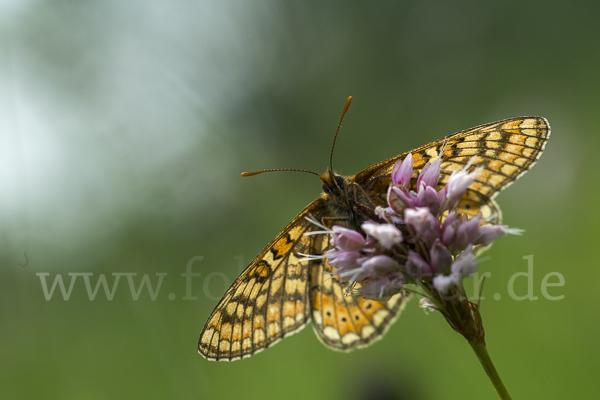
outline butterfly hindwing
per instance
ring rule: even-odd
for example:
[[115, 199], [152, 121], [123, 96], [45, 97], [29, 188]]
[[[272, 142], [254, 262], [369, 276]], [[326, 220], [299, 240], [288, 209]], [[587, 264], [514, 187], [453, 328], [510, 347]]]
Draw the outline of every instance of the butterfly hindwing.
[[[396, 319], [409, 297], [407, 292], [396, 295], [386, 302], [367, 300], [345, 293], [347, 286], [340, 283], [337, 276], [333, 275], [333, 268], [324, 260], [315, 260], [311, 262], [310, 275], [311, 289], [310, 296], [312, 321], [314, 330], [320, 340], [326, 345], [337, 350], [349, 350], [368, 345], [382, 336], [390, 325]], [[331, 246], [328, 236], [322, 235], [313, 239], [313, 250], [318, 254], [322, 254]]]

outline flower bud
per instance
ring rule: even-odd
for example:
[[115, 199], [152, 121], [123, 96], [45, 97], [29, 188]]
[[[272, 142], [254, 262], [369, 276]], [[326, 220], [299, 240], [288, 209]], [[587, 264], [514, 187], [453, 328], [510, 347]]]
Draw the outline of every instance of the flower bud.
[[473, 249], [471, 245], [469, 245], [466, 250], [461, 253], [456, 259], [453, 264], [451, 269], [453, 274], [461, 278], [472, 275], [476, 272], [477, 263], [474, 259]]
[[378, 224], [371, 222], [365, 222], [361, 226], [365, 233], [371, 237], [377, 239], [382, 246], [387, 249], [392, 249], [396, 245], [402, 243], [402, 235], [399, 229], [394, 226], [390, 224]]
[[431, 248], [430, 253], [430, 263], [433, 270], [440, 272], [447, 270], [451, 266], [452, 262], [452, 257], [449, 251], [442, 243], [439, 239], [436, 239]]
[[413, 154], [409, 153], [404, 160], [399, 160], [394, 166], [392, 170], [391, 177], [393, 185], [396, 186], [400, 185], [406, 189], [408, 189], [410, 185], [410, 181], [412, 177], [413, 167], [412, 155]]
[[439, 159], [437, 159], [425, 165], [419, 176], [417, 180], [417, 188], [421, 186], [421, 183], [425, 183], [426, 186], [430, 186], [435, 188], [438, 182], [440, 173], [440, 169], [441, 163]]
[[402, 215], [406, 208], [412, 208], [416, 205], [413, 200], [409, 194], [403, 189], [394, 186], [390, 186], [387, 197], [389, 206], [398, 214]]
[[432, 186], [427, 186], [422, 182], [419, 188], [417, 197], [413, 203], [418, 207], [428, 207], [432, 215], [437, 215], [440, 209], [440, 204], [436, 190]]
[[364, 238], [359, 232], [336, 225], [332, 227], [333, 233], [332, 241], [335, 246], [339, 249], [347, 251], [358, 251], [362, 249], [366, 243]]

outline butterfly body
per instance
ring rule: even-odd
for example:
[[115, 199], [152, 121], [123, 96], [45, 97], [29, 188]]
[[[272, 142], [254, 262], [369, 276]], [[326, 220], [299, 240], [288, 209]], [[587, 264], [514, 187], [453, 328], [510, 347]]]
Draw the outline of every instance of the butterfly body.
[[[228, 289], [205, 324], [198, 343], [199, 353], [209, 360], [228, 361], [249, 357], [300, 330], [310, 321], [318, 338], [327, 346], [337, 350], [348, 350], [369, 345], [382, 336], [399, 314], [408, 299], [406, 291], [396, 295], [386, 302], [379, 302], [346, 295], [343, 285], [331, 273], [333, 269], [324, 258], [306, 256], [321, 256], [331, 247], [329, 235], [315, 232], [321, 229], [306, 219], [310, 216], [326, 226], [337, 225], [360, 231], [362, 222], [371, 219], [375, 206], [386, 206], [386, 194], [391, 182], [390, 174], [395, 163], [407, 156], [408, 152], [375, 164], [352, 176], [335, 175], [330, 168], [321, 176], [323, 193], [290, 222], [254, 259]], [[482, 168], [478, 178], [467, 190], [458, 207], [459, 211], [471, 216], [481, 212], [483, 217], [496, 224], [500, 222], [500, 210], [493, 199], [499, 192], [517, 179], [535, 163], [541, 154], [550, 133], [548, 122], [542, 117], [518, 117], [479, 126], [446, 137], [413, 150], [413, 180], [429, 160], [441, 158], [440, 185], [444, 185], [452, 172], [460, 170], [471, 161], [472, 168]]]

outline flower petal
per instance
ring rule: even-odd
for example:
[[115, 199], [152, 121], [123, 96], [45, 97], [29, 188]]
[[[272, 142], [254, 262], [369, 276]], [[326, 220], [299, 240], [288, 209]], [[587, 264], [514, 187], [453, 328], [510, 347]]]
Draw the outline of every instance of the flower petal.
[[417, 180], [417, 187], [421, 187], [421, 183], [425, 183], [426, 186], [430, 186], [435, 188], [437, 184], [439, 179], [441, 162], [438, 158], [425, 166], [422, 170]]
[[332, 227], [333, 233], [333, 237], [332, 239], [335, 246], [339, 249], [349, 251], [359, 251], [364, 247], [366, 243], [364, 238], [359, 232], [336, 225]]
[[455, 238], [456, 232], [461, 223], [459, 214], [455, 212], [450, 212], [447, 216], [441, 228], [442, 243], [447, 246], [450, 246], [453, 242]]
[[445, 191], [447, 205], [447, 209], [452, 210], [458, 204], [466, 190], [476, 179], [483, 168], [478, 168], [471, 173], [467, 173], [464, 169], [460, 171], [453, 171], [446, 184]]
[[426, 185], [422, 182], [420, 187], [418, 193], [417, 197], [414, 202], [417, 207], [428, 207], [433, 215], [437, 215], [440, 209], [440, 202], [438, 198], [438, 194], [434, 188]]
[[439, 274], [433, 278], [433, 285], [439, 292], [443, 293], [447, 293], [452, 288], [458, 286], [458, 281], [456, 277], [452, 275], [448, 276]]
[[453, 249], [461, 251], [471, 244], [474, 244], [475, 240], [479, 237], [479, 224], [481, 220], [481, 213], [477, 214], [463, 223], [457, 228], [455, 238], [454, 237]]
[[417, 235], [421, 237], [431, 244], [438, 238], [441, 232], [441, 228], [437, 219], [432, 214], [428, 207], [418, 207], [414, 209], [410, 208], [405, 210], [404, 214], [405, 218], [404, 219], [407, 224], [413, 227]]
[[387, 249], [391, 249], [398, 244], [402, 243], [402, 234], [399, 229], [394, 226], [390, 224], [378, 224], [371, 222], [365, 222], [361, 226], [365, 233], [371, 237], [377, 239], [382, 246]]
[[467, 276], [469, 276], [475, 273], [477, 268], [477, 263], [474, 259], [474, 255], [473, 253], [472, 246], [469, 245], [469, 247], [457, 257], [453, 264], [451, 268], [452, 274], [457, 276], [461, 278]]
[[413, 154], [409, 153], [404, 160], [399, 160], [394, 166], [392, 170], [391, 176], [392, 182], [395, 187], [399, 185], [407, 189], [409, 188], [411, 177], [412, 179], [413, 167], [412, 155]]
[[394, 186], [390, 186], [387, 198], [389, 206], [398, 214], [402, 215], [406, 208], [411, 208], [415, 206], [415, 204], [411, 196], [403, 189]]
[[417, 281], [427, 277], [431, 277], [433, 274], [433, 270], [431, 267], [421, 255], [414, 251], [410, 251], [405, 266], [407, 273]]
[[379, 275], [396, 270], [399, 266], [398, 262], [386, 255], [375, 255], [377, 256], [370, 257], [362, 263], [362, 267], [369, 272], [374, 274]]
[[432, 246], [430, 250], [430, 263], [433, 270], [440, 272], [447, 270], [451, 266], [452, 262], [452, 257], [449, 251], [442, 243], [439, 239], [436, 239]]

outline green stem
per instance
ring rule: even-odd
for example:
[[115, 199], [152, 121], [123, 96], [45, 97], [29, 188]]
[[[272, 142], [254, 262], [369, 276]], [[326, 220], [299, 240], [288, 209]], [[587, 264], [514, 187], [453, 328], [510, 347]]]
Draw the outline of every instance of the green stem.
[[506, 400], [511, 400], [511, 397], [508, 392], [498, 374], [495, 368], [487, 351], [486, 345], [483, 343], [477, 343], [474, 341], [468, 341], [477, 356], [485, 371], [496, 390], [501, 399]]

